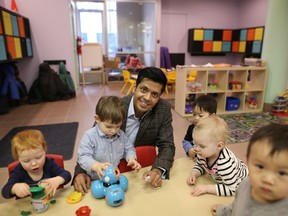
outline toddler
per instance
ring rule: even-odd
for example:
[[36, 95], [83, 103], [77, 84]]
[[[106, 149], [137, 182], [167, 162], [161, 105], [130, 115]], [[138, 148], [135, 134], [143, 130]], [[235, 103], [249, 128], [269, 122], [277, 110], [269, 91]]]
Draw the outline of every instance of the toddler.
[[45, 141], [44, 137], [41, 131], [37, 130], [26, 130], [19, 132], [13, 137], [12, 142], [12, 155], [15, 160], [19, 160], [19, 164], [13, 169], [7, 182], [2, 189], [2, 196], [7, 199], [15, 196], [19, 198], [25, 197], [31, 195], [30, 190], [30, 186], [37, 186], [40, 181], [44, 184], [48, 195], [53, 196], [55, 195], [56, 190], [60, 185], [64, 185], [70, 182], [71, 178], [70, 172], [57, 165], [52, 158], [48, 158], [44, 155], [46, 155], [47, 145]]
[[99, 179], [104, 175], [102, 171], [103, 169], [107, 170], [108, 165], [118, 166], [121, 159], [125, 158], [128, 166], [130, 166], [138, 172], [142, 166], [136, 161], [136, 152], [134, 147], [120, 127], [125, 116], [124, 106], [122, 100], [115, 96], [102, 96], [100, 99], [96, 107], [95, 121], [96, 125], [84, 133], [78, 151], [78, 162], [82, 169], [86, 170], [92, 180]]
[[288, 155], [288, 125], [283, 125], [274, 123], [260, 128], [255, 132], [250, 140], [247, 151], [247, 162], [250, 173], [249, 172], [249, 177], [243, 180], [236, 192], [235, 200], [229, 206], [215, 205], [212, 208], [212, 215], [233, 215], [237, 216], [248, 215], [274, 216], [283, 215], [287, 215], [288, 197], [288, 165], [287, 161]]
[[187, 155], [194, 159], [196, 155], [195, 150], [193, 146], [193, 142], [192, 133], [194, 128], [200, 120], [205, 118], [213, 114], [216, 114], [217, 108], [217, 102], [214, 97], [213, 97], [209, 95], [202, 95], [195, 99], [195, 100], [192, 105], [193, 112], [193, 116], [192, 123], [188, 128], [185, 136], [183, 142], [182, 140], [183, 147]]
[[196, 164], [186, 182], [190, 185], [195, 185], [198, 177], [206, 173], [212, 176], [216, 183], [217, 184], [205, 185], [197, 184], [192, 191], [192, 195], [196, 196], [207, 193], [214, 194], [221, 196], [233, 196], [236, 190], [241, 181], [248, 175], [248, 171], [247, 167], [242, 160], [238, 159], [226, 146], [226, 141], [228, 133], [228, 127], [225, 121], [216, 115], [212, 115], [202, 120], [194, 127], [193, 136], [196, 154]]

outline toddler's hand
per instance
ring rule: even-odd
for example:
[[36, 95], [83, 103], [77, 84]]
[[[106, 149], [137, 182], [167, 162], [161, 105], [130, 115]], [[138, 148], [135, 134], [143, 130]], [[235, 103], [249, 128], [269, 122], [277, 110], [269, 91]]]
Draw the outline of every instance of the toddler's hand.
[[104, 163], [96, 162], [92, 165], [92, 168], [91, 169], [96, 172], [97, 172], [98, 176], [99, 176], [100, 180], [102, 180], [102, 176], [104, 176], [104, 174], [102, 170], [106, 170], [106, 171], [108, 170], [108, 166], [112, 166], [113, 165], [107, 162]]
[[135, 172], [139, 172], [140, 168], [141, 170], [141, 166], [134, 158], [130, 158], [128, 161], [127, 165], [131, 167], [135, 170], [137, 171]]
[[55, 177], [47, 179], [41, 181], [41, 185], [39, 186], [43, 186], [45, 189], [47, 194], [51, 196], [54, 196], [58, 187], [59, 187], [59, 185], [63, 184], [65, 181], [62, 177], [58, 176]]
[[30, 188], [28, 184], [24, 183], [17, 183], [15, 184], [14, 184], [11, 190], [11, 193], [16, 195], [16, 196], [21, 198], [25, 197], [29, 195], [31, 195]]
[[192, 149], [189, 149], [188, 154], [193, 160], [195, 163], [196, 159], [196, 152], [194, 148], [190, 148]]
[[212, 206], [211, 209], [211, 214], [214, 216], [216, 216], [216, 212], [219, 205], [220, 207], [220, 204], [216, 204]]
[[196, 179], [197, 179], [195, 175], [191, 174], [190, 175], [187, 179], [187, 184], [190, 185], [195, 185], [196, 181]]

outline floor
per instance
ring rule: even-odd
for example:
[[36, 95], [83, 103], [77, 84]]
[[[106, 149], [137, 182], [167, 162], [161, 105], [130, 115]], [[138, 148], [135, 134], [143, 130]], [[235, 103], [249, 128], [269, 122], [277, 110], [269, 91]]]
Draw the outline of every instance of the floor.
[[[93, 120], [96, 104], [100, 97], [104, 95], [116, 95], [121, 97], [125, 95], [119, 93], [122, 86], [122, 84], [110, 84], [104, 86], [100, 84], [95, 84], [91, 85], [87, 85], [79, 88], [76, 98], [65, 101], [49, 102], [32, 105], [26, 104], [10, 109], [8, 113], [0, 116], [0, 139], [2, 139], [12, 128], [20, 126], [48, 124], [70, 122], [78, 121], [79, 123], [78, 131], [75, 146], [74, 153], [72, 159], [64, 162], [65, 164], [65, 168], [73, 174], [77, 156], [77, 151], [80, 140], [84, 132], [93, 125], [94, 120]], [[184, 119], [173, 110], [172, 109], [174, 134], [174, 140], [176, 147], [176, 153], [175, 158], [186, 157], [182, 147], [182, 140], [190, 123]], [[241, 143], [228, 145], [228, 146], [238, 157], [244, 160], [247, 146], [247, 143]], [[0, 189], [6, 183], [8, 176], [7, 168], [0, 168]], [[168, 94], [163, 93], [162, 97], [167, 99], [174, 98], [174, 92], [170, 89]], [[0, 202], [4, 201], [1, 195]]]

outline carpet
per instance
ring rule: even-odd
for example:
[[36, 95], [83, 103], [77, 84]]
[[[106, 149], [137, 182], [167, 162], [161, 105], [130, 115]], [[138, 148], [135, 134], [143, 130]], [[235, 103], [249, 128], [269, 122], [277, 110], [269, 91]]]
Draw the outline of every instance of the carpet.
[[25, 129], [36, 129], [41, 131], [44, 135], [48, 148], [47, 153], [64, 155], [64, 160], [68, 160], [72, 158], [77, 134], [78, 126], [79, 122], [72, 122], [70, 123], [64, 123], [56, 124], [42, 125], [30, 126], [16, 127], [9, 131], [0, 141], [0, 167], [5, 167], [10, 163], [14, 161], [12, 157], [11, 150], [11, 140], [16, 133]]
[[218, 115], [222, 118], [227, 122], [229, 129], [228, 143], [233, 143], [244, 142], [249, 141], [254, 132], [261, 127], [266, 125], [270, 123], [277, 123], [288, 124], [288, 118], [284, 117], [279, 117], [274, 115], [270, 113], [266, 113], [263, 112], [259, 113], [244, 113], [240, 114], [222, 115]]
[[[275, 123], [288, 124], [288, 118], [286, 117], [279, 117], [274, 115], [270, 113], [266, 113], [263, 112], [259, 113], [244, 113], [238, 114], [218, 115], [226, 121], [229, 129], [227, 143], [230, 144], [249, 141], [254, 132], [259, 128], [270, 123]], [[186, 118], [187, 120], [191, 122], [191, 118]]]

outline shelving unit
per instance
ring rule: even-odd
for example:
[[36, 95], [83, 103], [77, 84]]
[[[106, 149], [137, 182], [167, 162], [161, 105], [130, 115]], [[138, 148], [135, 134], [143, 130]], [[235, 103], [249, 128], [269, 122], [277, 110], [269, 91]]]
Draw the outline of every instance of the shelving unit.
[[[259, 112], [263, 110], [264, 98], [266, 85], [267, 73], [266, 67], [255, 67], [251, 66], [247, 67], [238, 66], [224, 67], [201, 67], [177, 66], [176, 71], [175, 109], [175, 111], [184, 117], [188, 117], [192, 116], [191, 109], [189, 106], [192, 102], [192, 100], [204, 94], [211, 94], [215, 97], [218, 104], [217, 114], [229, 114], [253, 112]], [[234, 110], [226, 110], [227, 97], [233, 97], [240, 100], [240, 103], [238, 108]], [[191, 70], [197, 71], [196, 81], [193, 83], [185, 81]], [[232, 89], [230, 83], [234, 81], [241, 84]], [[218, 85], [213, 88], [210, 87], [209, 83], [215, 83]], [[251, 98], [255, 102], [251, 104]], [[196, 85], [198, 88], [194, 89]]]

